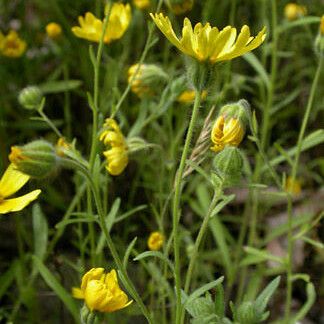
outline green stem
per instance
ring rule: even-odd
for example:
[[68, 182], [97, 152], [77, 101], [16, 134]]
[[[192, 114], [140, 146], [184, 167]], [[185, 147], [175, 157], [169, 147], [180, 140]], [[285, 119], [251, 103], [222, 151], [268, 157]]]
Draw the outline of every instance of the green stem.
[[176, 300], [176, 324], [179, 324], [181, 320], [182, 307], [181, 302], [181, 285], [180, 262], [180, 253], [179, 232], [180, 210], [181, 187], [182, 183], [184, 170], [194, 129], [197, 120], [199, 108], [201, 100], [201, 89], [197, 90], [193, 109], [187, 134], [185, 141], [184, 147], [181, 158], [179, 167], [176, 174], [175, 189], [173, 204], [173, 225], [174, 247], [175, 269]]
[[[303, 119], [297, 142], [297, 148], [292, 170], [291, 178], [292, 184], [296, 179], [300, 156], [302, 149], [302, 144], [313, 104], [319, 80], [320, 75], [323, 67], [323, 55], [320, 55], [319, 62], [313, 81], [305, 113]], [[288, 193], [288, 202], [287, 206], [288, 220], [288, 253], [287, 276], [287, 291], [285, 309], [285, 320], [287, 324], [289, 321], [290, 313], [292, 297], [292, 280], [293, 254], [294, 244], [292, 232], [292, 217], [293, 219], [292, 210], [292, 197]]]

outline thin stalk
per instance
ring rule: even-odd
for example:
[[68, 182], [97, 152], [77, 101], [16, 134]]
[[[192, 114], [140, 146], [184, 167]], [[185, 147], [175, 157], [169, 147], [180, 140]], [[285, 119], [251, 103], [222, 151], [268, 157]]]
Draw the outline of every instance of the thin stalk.
[[182, 307], [181, 302], [181, 292], [180, 253], [179, 230], [180, 213], [179, 211], [180, 207], [181, 189], [183, 179], [183, 175], [191, 141], [195, 125], [197, 120], [199, 108], [201, 100], [201, 90], [196, 91], [196, 95], [193, 108], [188, 130], [185, 141], [184, 147], [181, 158], [179, 167], [176, 174], [175, 189], [173, 204], [173, 210], [172, 214], [173, 218], [173, 234], [175, 266], [175, 275], [176, 297], [176, 324], [180, 324], [181, 320]]
[[[292, 167], [292, 171], [291, 178], [293, 183], [296, 179], [300, 156], [302, 149], [302, 144], [313, 104], [319, 80], [320, 74], [322, 70], [323, 66], [323, 55], [320, 55], [319, 62], [313, 81], [305, 113], [303, 117], [302, 124], [299, 134], [297, 142], [297, 148], [295, 157], [294, 162]], [[294, 244], [292, 232], [293, 228], [292, 219], [293, 218], [292, 211], [292, 197], [288, 193], [288, 202], [287, 206], [288, 220], [288, 253], [287, 276], [287, 291], [285, 309], [285, 322], [288, 323], [289, 321], [291, 305], [292, 297], [292, 280], [293, 254]]]
[[215, 191], [210, 205], [208, 211], [205, 216], [202, 223], [196, 239], [189, 263], [188, 270], [186, 274], [185, 283], [184, 289], [185, 293], [188, 293], [194, 269], [198, 255], [199, 248], [202, 240], [206, 232], [211, 215], [217, 203], [221, 189], [217, 189], [219, 190]]

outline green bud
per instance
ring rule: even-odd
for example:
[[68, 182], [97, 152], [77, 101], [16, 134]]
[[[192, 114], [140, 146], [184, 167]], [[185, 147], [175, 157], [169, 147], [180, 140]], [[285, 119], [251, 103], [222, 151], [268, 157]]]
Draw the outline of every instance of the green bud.
[[43, 140], [37, 140], [27, 144], [23, 146], [15, 146], [11, 147], [11, 152], [9, 156], [9, 160], [16, 166], [18, 170], [32, 177], [38, 178], [42, 178], [47, 176], [56, 168], [57, 164], [57, 160], [55, 150], [53, 146], [49, 143]]
[[219, 115], [222, 115], [226, 117], [226, 119], [235, 118], [240, 120], [241, 123], [245, 128], [248, 123], [251, 112], [249, 103], [245, 99], [241, 99], [236, 103], [227, 104], [221, 108]]
[[244, 323], [255, 324], [260, 323], [263, 317], [259, 315], [255, 308], [254, 303], [250, 302], [243, 302], [238, 308], [236, 312], [236, 316], [235, 320], [240, 323]]
[[88, 307], [84, 304], [80, 311], [81, 323], [84, 324], [95, 324], [97, 319], [96, 313], [90, 311]]
[[36, 86], [29, 86], [25, 88], [19, 93], [18, 102], [26, 109], [31, 110], [36, 109], [40, 106], [43, 96], [43, 95], [40, 89]]
[[243, 164], [243, 159], [239, 149], [235, 147], [231, 146], [227, 146], [220, 152], [215, 156], [213, 164], [216, 173], [222, 180], [223, 186], [228, 187], [237, 184], [240, 180], [242, 174]]

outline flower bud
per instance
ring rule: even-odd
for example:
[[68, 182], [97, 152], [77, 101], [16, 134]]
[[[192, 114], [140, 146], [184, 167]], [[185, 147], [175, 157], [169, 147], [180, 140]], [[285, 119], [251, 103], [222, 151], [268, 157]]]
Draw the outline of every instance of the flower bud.
[[247, 124], [249, 119], [250, 109], [248, 102], [245, 100], [241, 100], [236, 103], [226, 105], [221, 108], [219, 115], [212, 129], [211, 135], [211, 139], [214, 145], [210, 148], [215, 152], [218, 152], [222, 150], [227, 146], [238, 146], [244, 138], [246, 124]]
[[162, 83], [169, 79], [168, 78], [167, 74], [158, 66], [154, 64], [141, 64], [139, 67], [139, 64], [133, 64], [128, 70], [128, 82], [131, 86], [132, 92], [136, 94], [140, 97], [152, 95], [154, 94], [154, 90]]
[[43, 95], [40, 89], [36, 86], [29, 86], [25, 88], [19, 93], [18, 101], [25, 109], [34, 110], [32, 109], [36, 109], [40, 106], [43, 96]]
[[237, 314], [236, 319], [238, 322], [239, 323], [258, 323], [262, 320], [261, 319], [258, 313], [256, 312], [254, 304], [251, 302], [245, 302], [239, 306], [237, 310]]
[[241, 154], [238, 148], [232, 146], [228, 146], [215, 156], [213, 163], [215, 170], [217, 175], [221, 178], [223, 186], [231, 186], [237, 184], [241, 178], [243, 166], [243, 159]]
[[166, 0], [166, 3], [169, 8], [174, 14], [179, 15], [183, 14], [191, 10], [193, 6], [194, 2], [194, 0]]
[[53, 40], [57, 39], [61, 36], [62, 32], [62, 29], [60, 25], [54, 22], [52, 22], [46, 25], [46, 32], [49, 38], [53, 39]]
[[284, 10], [284, 14], [287, 20], [291, 21], [304, 16], [307, 14], [307, 8], [304, 6], [299, 5], [294, 3], [289, 3], [285, 6]]
[[27, 144], [23, 146], [15, 146], [11, 147], [11, 152], [9, 156], [9, 160], [15, 165], [18, 170], [32, 177], [39, 178], [45, 177], [51, 173], [55, 168], [57, 163], [55, 151], [53, 146], [49, 143], [43, 140], [37, 140]]
[[315, 40], [315, 50], [318, 55], [323, 56], [324, 54], [324, 15], [322, 15], [319, 28], [319, 32]]
[[147, 9], [151, 5], [150, 0], [133, 0], [133, 2], [134, 6], [141, 10]]
[[150, 234], [147, 244], [148, 244], [148, 248], [152, 251], [156, 251], [160, 250], [163, 245], [164, 241], [164, 236], [160, 232], [156, 231]]

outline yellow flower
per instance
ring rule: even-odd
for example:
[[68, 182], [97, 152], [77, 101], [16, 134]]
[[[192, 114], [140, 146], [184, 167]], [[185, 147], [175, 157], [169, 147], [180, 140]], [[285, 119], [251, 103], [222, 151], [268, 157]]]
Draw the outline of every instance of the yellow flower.
[[133, 3], [136, 8], [137, 6], [137, 8], [142, 10], [148, 8], [150, 5], [150, 0], [133, 0]]
[[224, 149], [225, 145], [235, 146], [237, 147], [241, 142], [244, 136], [244, 128], [242, 124], [238, 118], [230, 117], [232, 118], [227, 119], [221, 114], [217, 119], [213, 127], [211, 134], [211, 139], [214, 145], [210, 148], [215, 152], [218, 152]]
[[[111, 10], [110, 14], [107, 28], [105, 32], [104, 39], [104, 43], [108, 44], [115, 40], [120, 39], [124, 34], [127, 29], [131, 19], [131, 8], [129, 4], [114, 3]], [[85, 17], [79, 16], [79, 21], [80, 27], [76, 26], [72, 27], [72, 31], [77, 37], [89, 40], [95, 42], [100, 42], [101, 37], [103, 30], [104, 22], [99, 19], [89, 12], [85, 13]], [[105, 12], [109, 9], [106, 7]]]
[[114, 269], [108, 273], [104, 273], [104, 268], [93, 268], [83, 276], [80, 288], [72, 288], [72, 295], [76, 298], [80, 299], [84, 299], [87, 306], [91, 311], [108, 312], [113, 312], [126, 307], [130, 305], [133, 302], [128, 300], [128, 296], [121, 290], [118, 283], [117, 274]]
[[321, 35], [324, 35], [324, 15], [322, 15], [320, 25], [320, 29]]
[[25, 41], [20, 38], [16, 31], [12, 30], [10, 30], [8, 34], [9, 35], [4, 36], [0, 31], [0, 53], [5, 56], [13, 58], [15, 58], [19, 57], [23, 55], [26, 49], [27, 45]]
[[[195, 99], [195, 90], [184, 90], [177, 99], [177, 101], [181, 103], [188, 104], [192, 103]], [[201, 100], [205, 100], [207, 96], [207, 91], [205, 90], [203, 90], [201, 94]]]
[[192, 9], [194, 2], [193, 0], [184, 0], [180, 1], [178, 0], [176, 1], [168, 0], [168, 6], [170, 9], [174, 14], [179, 15], [189, 11]]
[[285, 190], [293, 195], [297, 196], [301, 194], [301, 183], [300, 181], [296, 179], [293, 182], [293, 179], [289, 176], [288, 175], [285, 186]]
[[62, 33], [62, 29], [60, 25], [54, 22], [52, 22], [46, 25], [46, 32], [49, 38], [54, 39], [56, 39], [60, 37]]
[[65, 152], [66, 150], [70, 150], [72, 147], [72, 145], [65, 140], [66, 139], [62, 137], [60, 138], [59, 138], [56, 144], [55, 149], [57, 155], [61, 157], [63, 157], [65, 156]]
[[284, 14], [286, 18], [290, 21], [291, 21], [304, 16], [307, 14], [307, 10], [305, 6], [303, 6], [293, 3], [289, 3], [285, 6], [284, 10]]
[[249, 27], [245, 25], [242, 28], [240, 33], [236, 39], [237, 32], [236, 29], [230, 26], [225, 27], [223, 30], [219, 31], [217, 27], [211, 27], [209, 23], [203, 25], [199, 23], [195, 25], [194, 30], [188, 17], [184, 19], [184, 26], [182, 30], [182, 38], [180, 39], [176, 36], [171, 23], [168, 17], [164, 17], [162, 13], [158, 14], [150, 14], [156, 25], [172, 44], [185, 54], [190, 56], [200, 61], [208, 61], [213, 64], [220, 61], [229, 60], [242, 55], [260, 46], [266, 37], [265, 32], [265, 26], [256, 37], [251, 37]]
[[5, 199], [15, 193], [26, 184], [30, 177], [16, 170], [14, 165], [11, 163], [0, 180], [0, 214], [3, 214], [11, 212], [19, 211], [26, 207], [29, 203], [36, 199], [41, 192], [42, 191], [38, 189], [31, 192], [22, 196], [15, 198]]
[[128, 147], [125, 139], [118, 125], [114, 119], [107, 118], [104, 125], [104, 129], [100, 136], [100, 141], [102, 141], [105, 145], [109, 145], [111, 148], [103, 152], [103, 153], [107, 160], [107, 164], [106, 168], [108, 172], [112, 175], [117, 175], [121, 174], [126, 167], [128, 163]]
[[156, 231], [154, 232], [152, 232], [149, 237], [148, 240], [147, 245], [148, 243], [148, 247], [151, 251], [155, 251], [160, 250], [164, 242], [164, 237], [160, 232]]

